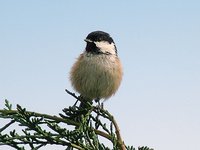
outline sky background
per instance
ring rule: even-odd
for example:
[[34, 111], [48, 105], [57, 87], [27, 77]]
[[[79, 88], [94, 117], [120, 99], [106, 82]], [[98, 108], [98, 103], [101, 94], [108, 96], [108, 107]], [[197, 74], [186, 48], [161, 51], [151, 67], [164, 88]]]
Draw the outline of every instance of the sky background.
[[[69, 81], [69, 71], [79, 54], [83, 52], [85, 45], [84, 39], [88, 33], [97, 30], [102, 30], [108, 32], [114, 39], [118, 49], [118, 53], [123, 65], [124, 74], [122, 83], [116, 95], [112, 97], [104, 103], [105, 108], [109, 110], [116, 118], [119, 124], [122, 136], [126, 144], [136, 147], [141, 146], [148, 146], [158, 150], [186, 150], [199, 149], [200, 145], [199, 138], [200, 140], [200, 1], [196, 0], [129, 0], [125, 1], [109, 0], [93, 1], [89, 0], [83, 1], [75, 1], [36, 0], [32, 1], [20, 0], [16, 1], [12, 0], [0, 0], [0, 108], [4, 108], [4, 99], [8, 99], [13, 105], [19, 104], [31, 111], [58, 115], [64, 107], [68, 107], [76, 101], [64, 91], [65, 87], [69, 90], [73, 91]], [[1, 150], [11, 150], [11, 148], [5, 147], [0, 147]], [[44, 148], [41, 150], [46, 150], [50, 148]]]

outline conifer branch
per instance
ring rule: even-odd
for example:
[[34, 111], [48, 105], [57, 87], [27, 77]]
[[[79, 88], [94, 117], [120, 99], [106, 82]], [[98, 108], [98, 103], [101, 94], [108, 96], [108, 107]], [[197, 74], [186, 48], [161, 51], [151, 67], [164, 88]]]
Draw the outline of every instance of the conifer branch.
[[[0, 125], [0, 146], [5, 145], [11, 146], [16, 149], [25, 150], [25, 145], [30, 147], [32, 149], [37, 150], [47, 145], [60, 145], [70, 150], [76, 149], [79, 150], [112, 150], [137, 150], [132, 146], [126, 146], [121, 136], [119, 127], [116, 121], [112, 115], [108, 111], [103, 108], [99, 106], [94, 106], [89, 103], [86, 108], [77, 107], [76, 104], [82, 102], [82, 99], [66, 89], [67, 93], [74, 97], [78, 101], [73, 105], [63, 109], [63, 112], [59, 114], [59, 116], [54, 115], [50, 115], [26, 110], [19, 105], [16, 106], [16, 109], [13, 109], [11, 104], [5, 99], [5, 108], [0, 110], [0, 119], [8, 120], [8, 122], [3, 125]], [[112, 143], [111, 147], [106, 146], [101, 140], [102, 137]], [[139, 147], [138, 150], [154, 150], [147, 147]], [[18, 125], [18, 129], [13, 129], [13, 125]]]

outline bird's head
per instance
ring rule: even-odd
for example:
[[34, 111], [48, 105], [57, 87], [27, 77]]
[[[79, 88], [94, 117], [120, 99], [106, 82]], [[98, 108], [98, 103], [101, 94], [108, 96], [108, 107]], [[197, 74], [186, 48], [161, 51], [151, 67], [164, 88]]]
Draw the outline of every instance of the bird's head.
[[117, 49], [114, 42], [112, 38], [108, 33], [101, 31], [96, 31], [89, 33], [85, 40], [87, 44], [85, 49], [87, 53], [100, 54], [113, 55], [117, 55]]

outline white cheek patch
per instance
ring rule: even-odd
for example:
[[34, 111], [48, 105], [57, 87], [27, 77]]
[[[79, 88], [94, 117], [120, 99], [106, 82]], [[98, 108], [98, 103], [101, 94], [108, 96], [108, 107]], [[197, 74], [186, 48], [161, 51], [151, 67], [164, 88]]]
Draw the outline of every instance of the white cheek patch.
[[99, 49], [104, 53], [106, 53], [106, 52], [111, 54], [116, 55], [116, 52], [115, 45], [116, 44], [112, 43], [111, 44], [106, 41], [102, 41], [98, 42], [94, 42]]

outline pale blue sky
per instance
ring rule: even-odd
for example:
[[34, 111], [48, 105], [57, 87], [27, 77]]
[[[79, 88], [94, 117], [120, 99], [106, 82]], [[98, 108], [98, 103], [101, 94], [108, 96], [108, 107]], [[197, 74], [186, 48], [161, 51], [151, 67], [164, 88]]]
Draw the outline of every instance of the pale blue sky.
[[0, 107], [3, 107], [5, 98], [15, 105], [19, 104], [25, 107], [29, 110], [56, 115], [64, 108], [74, 103], [74, 99], [65, 93], [64, 88], [72, 90], [68, 77], [70, 68], [80, 53], [84, 50], [85, 44], [83, 40], [89, 32], [97, 30], [102, 30], [110, 33], [114, 39], [118, 48], [118, 52], [124, 67], [124, 75], [122, 84], [116, 95], [105, 102], [105, 106], [116, 118], [119, 124], [124, 141], [127, 145], [152, 147], [156, 150], [182, 150], [199, 149], [200, 145], [199, 138], [200, 140], [200, 1], [190, 0], [161, 0], [119, 1], [113, 0], [109, 1], [105, 0], [97, 1], [68, 1], [38, 0], [30, 1], [20, 0], [16, 1], [12, 0], [0, 0]]

